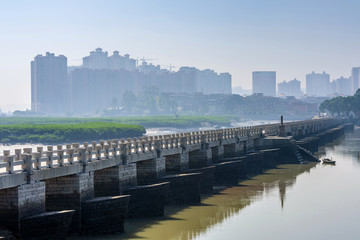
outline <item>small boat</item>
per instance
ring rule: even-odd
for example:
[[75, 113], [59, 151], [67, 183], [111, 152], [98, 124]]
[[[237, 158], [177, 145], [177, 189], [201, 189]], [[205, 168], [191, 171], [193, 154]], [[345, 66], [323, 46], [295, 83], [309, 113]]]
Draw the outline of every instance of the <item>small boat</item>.
[[323, 158], [322, 161], [324, 163], [330, 164], [334, 164], [337, 162], [332, 160], [332, 159], [327, 158]]

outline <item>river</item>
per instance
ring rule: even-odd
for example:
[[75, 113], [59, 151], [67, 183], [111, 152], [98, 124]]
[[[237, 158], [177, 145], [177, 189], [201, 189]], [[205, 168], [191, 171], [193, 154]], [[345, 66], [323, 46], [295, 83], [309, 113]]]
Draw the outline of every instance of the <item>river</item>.
[[[331, 157], [336, 161], [336, 165], [324, 165], [320, 163], [313, 163], [302, 165], [280, 165], [275, 169], [268, 170], [261, 174], [241, 182], [236, 186], [225, 189], [213, 195], [205, 196], [200, 205], [186, 206], [167, 206], [165, 216], [161, 218], [139, 219], [128, 219], [125, 225], [126, 233], [109, 235], [82, 237], [82, 239], [136, 239], [177, 240], [193, 239], [197, 240], [220, 239], [250, 239], [254, 240], [261, 239], [293, 240], [314, 239], [359, 239], [360, 231], [358, 225], [360, 218], [360, 209], [358, 205], [360, 201], [360, 164], [358, 156], [360, 137], [360, 128], [356, 128], [354, 133], [349, 133], [336, 142], [320, 149], [320, 157], [324, 156]], [[79, 239], [77, 236], [71, 239]]]

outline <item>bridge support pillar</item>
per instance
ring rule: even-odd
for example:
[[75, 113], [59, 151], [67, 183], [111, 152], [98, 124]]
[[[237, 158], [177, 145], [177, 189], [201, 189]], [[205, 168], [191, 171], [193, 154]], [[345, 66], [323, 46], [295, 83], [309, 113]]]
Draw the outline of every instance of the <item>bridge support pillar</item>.
[[184, 152], [184, 153], [177, 154], [165, 156], [166, 166], [166, 172], [169, 173], [178, 173], [185, 170], [189, 168], [189, 154], [188, 152]]
[[0, 225], [6, 227], [10, 230], [16, 232], [20, 232], [20, 219], [43, 213], [45, 212], [45, 183], [41, 182], [27, 184], [11, 188], [4, 189], [0, 190]]
[[236, 156], [242, 153], [243, 153], [244, 150], [243, 143], [241, 142], [237, 143], [236, 143], [225, 145], [224, 146], [224, 156], [225, 158], [232, 157]]
[[189, 167], [190, 169], [197, 168], [206, 167], [212, 164], [212, 150], [210, 149], [203, 150], [202, 149], [198, 150], [189, 152]]
[[212, 156], [212, 160], [213, 162], [217, 162], [224, 158], [224, 146], [220, 145], [218, 146], [216, 146], [211, 148]]
[[143, 185], [150, 184], [154, 182], [159, 178], [164, 176], [166, 174], [166, 170], [165, 157], [161, 156], [162, 157], [154, 158], [147, 160], [136, 162], [137, 182], [138, 185]]
[[81, 232], [82, 222], [82, 203], [93, 198], [94, 198], [94, 175], [93, 171], [88, 173], [84, 173], [55, 178], [46, 180], [46, 211], [56, 211], [70, 209], [75, 210], [69, 232]]
[[98, 170], [94, 172], [94, 193], [96, 197], [105, 196], [117, 196], [123, 194], [124, 191], [129, 188], [136, 187], [137, 183], [136, 162], [131, 164], [114, 166], [114, 167]]

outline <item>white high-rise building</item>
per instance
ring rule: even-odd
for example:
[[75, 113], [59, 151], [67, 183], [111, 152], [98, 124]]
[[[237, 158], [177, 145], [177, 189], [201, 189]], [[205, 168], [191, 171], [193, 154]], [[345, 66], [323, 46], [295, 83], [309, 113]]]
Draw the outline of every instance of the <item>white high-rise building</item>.
[[41, 55], [37, 55], [31, 63], [31, 107], [32, 111], [41, 113], [52, 114], [61, 114], [65, 113], [67, 104], [65, 94], [66, 96], [67, 76], [67, 58], [62, 55], [56, 56], [52, 53], [47, 52], [45, 56]]
[[321, 97], [328, 96], [330, 93], [330, 75], [324, 72], [322, 73], [318, 73], [312, 72], [311, 74], [307, 74], [306, 77], [306, 93], [308, 96], [312, 96]]
[[257, 93], [263, 93], [264, 96], [271, 96], [275, 97], [276, 95], [276, 72], [274, 71], [257, 71], [252, 73], [252, 90], [254, 94]]
[[298, 98], [302, 95], [301, 90], [301, 83], [299, 80], [295, 79], [292, 80], [287, 82], [285, 81], [281, 83], [278, 84], [278, 95], [293, 96], [297, 98]]
[[359, 89], [360, 85], [360, 67], [354, 67], [352, 68], [351, 79], [351, 85], [352, 83], [351, 87], [352, 93], [353, 94]]

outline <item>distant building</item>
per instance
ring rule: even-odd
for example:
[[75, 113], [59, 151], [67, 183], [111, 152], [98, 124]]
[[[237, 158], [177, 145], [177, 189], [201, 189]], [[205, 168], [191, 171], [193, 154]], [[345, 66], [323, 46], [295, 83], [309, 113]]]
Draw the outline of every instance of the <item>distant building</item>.
[[200, 70], [194, 67], [180, 67], [179, 72], [183, 71], [189, 73], [193, 73], [195, 77], [196, 87], [196, 92], [204, 94], [231, 94], [232, 92], [231, 86], [232, 84], [232, 78], [231, 74], [227, 73], [221, 73], [219, 74], [215, 72], [216, 71], [210, 69]]
[[359, 89], [360, 85], [360, 67], [354, 67], [352, 68], [351, 77], [351, 86], [352, 94], [353, 94]]
[[348, 95], [346, 96], [352, 95], [352, 83], [351, 78], [347, 78], [341, 77], [341, 78], [334, 80], [330, 83], [331, 88], [331, 92], [335, 94], [336, 95]]
[[302, 95], [301, 88], [301, 83], [299, 80], [295, 79], [287, 82], [285, 81], [283, 82], [278, 84], [278, 95], [293, 96], [297, 98], [298, 98]]
[[322, 73], [318, 73], [312, 72], [311, 74], [307, 74], [306, 77], [306, 94], [309, 96], [314, 96], [321, 97], [328, 96], [330, 93], [330, 75], [324, 72]]
[[252, 90], [254, 94], [257, 93], [263, 93], [264, 96], [276, 96], [276, 72], [274, 71], [257, 71], [252, 73]]
[[62, 55], [56, 56], [52, 53], [47, 52], [45, 56], [41, 55], [37, 55], [31, 63], [31, 108], [33, 112], [43, 113], [50, 114], [62, 114], [66, 112], [66, 106], [67, 104], [65, 96], [67, 92], [66, 85], [67, 87], [67, 58]]
[[131, 59], [128, 54], [121, 56], [118, 51], [114, 51], [112, 56], [109, 57], [107, 51], [103, 52], [101, 48], [98, 48], [94, 50], [96, 51], [91, 51], [89, 56], [84, 57], [83, 60], [83, 67], [91, 69], [110, 69], [117, 70], [122, 69], [130, 71], [132, 71], [136, 70], [136, 61], [135, 59]]
[[209, 69], [202, 70], [192, 67], [182, 67], [177, 71], [169, 71], [143, 61], [141, 65], [137, 67], [136, 60], [130, 58], [128, 54], [121, 56], [118, 51], [114, 51], [113, 55], [109, 57], [107, 52], [104, 52], [100, 47], [91, 52], [89, 56], [83, 57], [83, 66], [73, 66], [67, 67], [67, 60], [65, 56], [56, 56], [51, 53], [46, 53], [46, 56], [38, 55], [31, 64], [32, 110], [36, 112], [50, 114], [59, 114], [72, 113], [76, 115], [99, 114], [103, 111], [115, 105], [120, 105], [125, 92], [131, 92], [136, 96], [140, 95], [147, 90], [155, 89], [161, 93], [182, 94], [204, 94], [208, 95], [215, 94], [231, 94], [231, 86], [232, 76], [228, 73], [217, 73], [213, 70]]
[[251, 95], [252, 91], [253, 90], [244, 89], [240, 86], [236, 86], [238, 87], [234, 87], [232, 88], [232, 92], [233, 94], [244, 95]]

